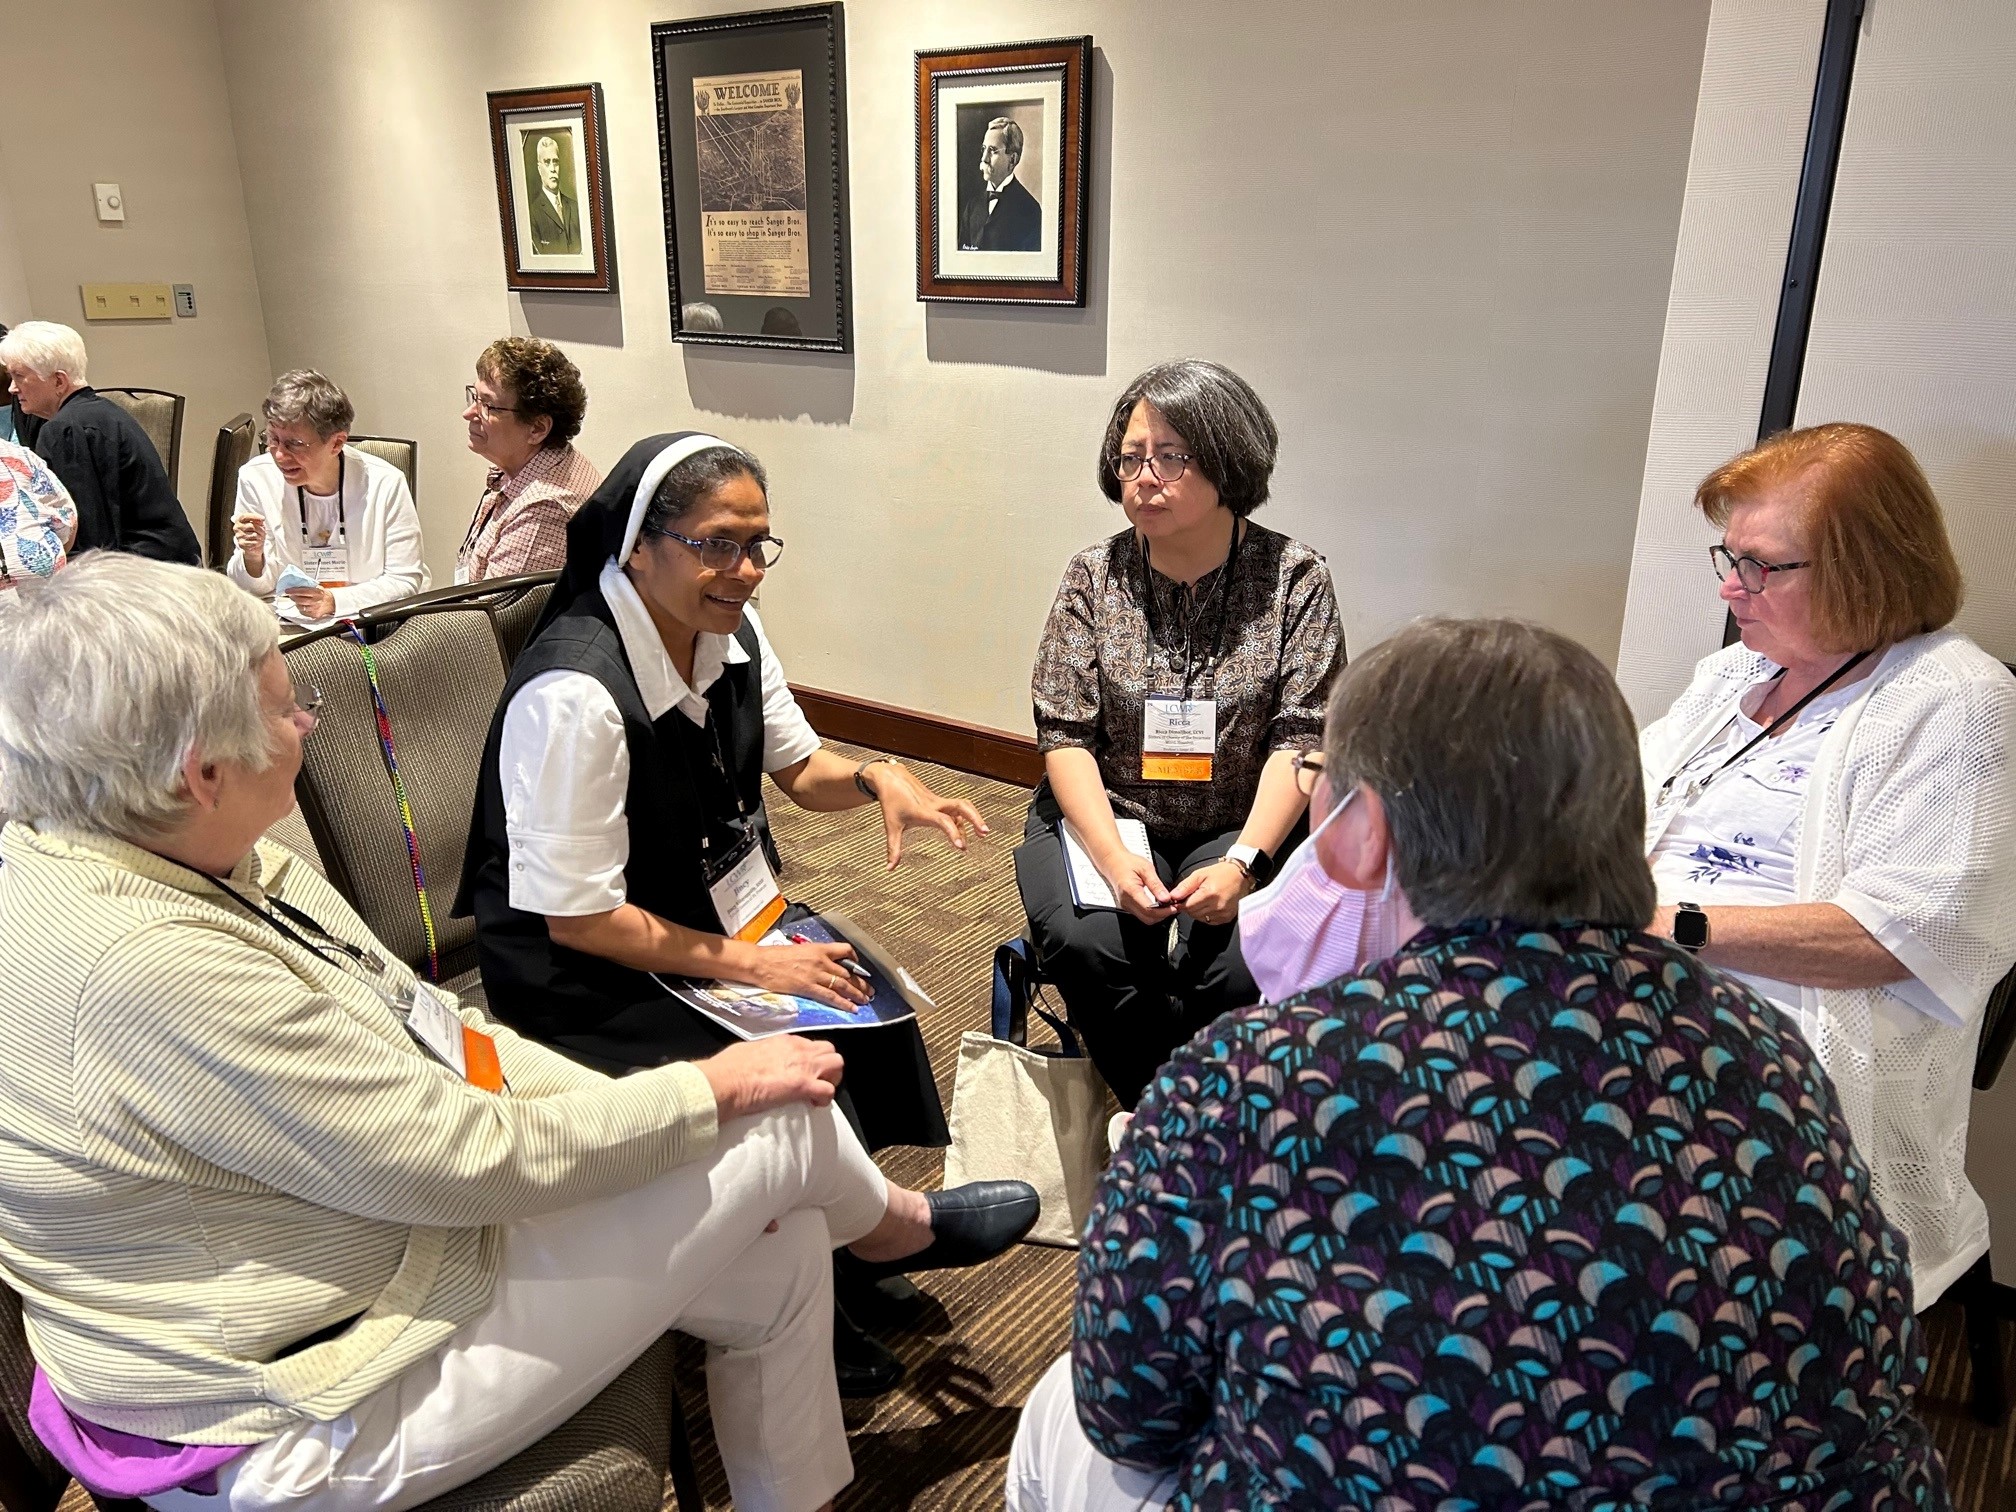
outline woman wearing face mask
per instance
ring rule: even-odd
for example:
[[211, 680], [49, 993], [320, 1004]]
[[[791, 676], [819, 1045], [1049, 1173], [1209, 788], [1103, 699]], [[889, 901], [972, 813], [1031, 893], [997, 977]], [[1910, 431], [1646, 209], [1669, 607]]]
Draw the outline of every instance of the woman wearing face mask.
[[[1340, 675], [1329, 713], [1309, 863], [1246, 928], [1249, 949], [1288, 962], [1293, 996], [1228, 1014], [1173, 1055], [1144, 1098], [1099, 1187], [1082, 1242], [1072, 1350], [1040, 1381], [1023, 1413], [1007, 1475], [1010, 1512], [1273, 1509], [1721, 1505], [1744, 1500], [1845, 1512], [1949, 1507], [1942, 1467], [1910, 1404], [1925, 1371], [1903, 1238], [1880, 1210], [1826, 1073], [1787, 1017], [1655, 932], [1633, 720], [1606, 668], [1565, 636], [1513, 621], [1422, 621], [1373, 649]], [[1313, 959], [1298, 939], [1277, 955], [1273, 935], [1309, 926], [1292, 906], [1314, 871], [1359, 895], [1384, 893], [1397, 950], [1335, 980], [1291, 982]]]
[[[1045, 767], [1016, 856], [1017, 879], [1036, 951], [1099, 1070], [1124, 1107], [1132, 1106], [1169, 1051], [1218, 1014], [1255, 998], [1233, 927], [1242, 900], [1292, 844], [1307, 802], [1290, 765], [1294, 753], [1316, 743], [1328, 681], [1343, 652], [1336, 606], [1325, 561], [1314, 551], [1247, 518], [1268, 496], [1278, 434], [1264, 403], [1238, 375], [1207, 361], [1165, 363], [1139, 376], [1114, 404], [1100, 450], [1099, 486], [1126, 513], [1128, 528], [1080, 553], [1068, 564], [1039, 647], [1032, 683], [1035, 722]], [[1059, 825], [1065, 820], [1118, 903], [1118, 911], [1076, 907]], [[1144, 825], [1149, 855], [1127, 848], [1118, 820]]]
[[[853, 948], [830, 944], [758, 945], [782, 907], [760, 784], [766, 773], [795, 804], [822, 812], [879, 804], [893, 868], [908, 828], [934, 827], [958, 847], [987, 827], [970, 803], [941, 798], [887, 757], [857, 765], [825, 750], [798, 708], [749, 600], [783, 546], [771, 533], [765, 473], [755, 458], [712, 435], [657, 435], [633, 447], [569, 524], [567, 562], [535, 637], [514, 665], [486, 746], [458, 911], [476, 916], [480, 967], [490, 1011], [519, 1030], [610, 1071], [707, 1057], [734, 1038], [668, 994], [653, 974], [725, 979], [849, 1008], [869, 995], [847, 968]], [[868, 1146], [949, 1143], [922, 1037], [914, 1020], [829, 1036], [847, 1063], [842, 1105]], [[984, 1192], [1003, 1232], [1036, 1216], [1031, 1190], [1013, 1182], [1014, 1193]], [[843, 1370], [842, 1394], [863, 1394], [892, 1375], [893, 1360], [879, 1357], [858, 1383]]]

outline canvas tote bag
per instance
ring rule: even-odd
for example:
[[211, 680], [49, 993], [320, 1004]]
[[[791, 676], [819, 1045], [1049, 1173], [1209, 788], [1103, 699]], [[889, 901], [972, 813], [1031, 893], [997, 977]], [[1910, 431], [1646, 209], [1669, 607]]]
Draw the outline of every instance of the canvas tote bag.
[[[1106, 1087], [1069, 1026], [1034, 1002], [1036, 988], [1026, 939], [1003, 943], [995, 957], [991, 1035], [969, 1030], [962, 1038], [950, 1117], [951, 1146], [946, 1156], [944, 1182], [947, 1188], [979, 1179], [1016, 1179], [1031, 1183], [1041, 1197], [1042, 1213], [1027, 1237], [1032, 1242], [1076, 1248], [1105, 1162]], [[1026, 1047], [1027, 1013], [1032, 1009], [1057, 1032], [1062, 1050], [1048, 1053]]]

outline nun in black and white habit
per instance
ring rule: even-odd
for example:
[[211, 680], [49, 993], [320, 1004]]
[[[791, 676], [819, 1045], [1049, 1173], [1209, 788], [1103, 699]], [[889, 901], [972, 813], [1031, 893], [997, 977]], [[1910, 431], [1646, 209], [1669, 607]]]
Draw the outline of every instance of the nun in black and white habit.
[[[794, 699], [749, 599], [783, 544], [771, 536], [765, 474], [754, 458], [712, 435], [678, 432], [634, 445], [569, 525], [567, 562], [533, 639], [514, 665], [487, 742], [457, 912], [476, 915], [481, 972], [490, 1011], [517, 1029], [610, 1071], [704, 1057], [732, 1042], [731, 1034], [669, 994], [652, 973], [743, 982], [844, 1007], [867, 995], [844, 964], [852, 948], [830, 944], [759, 946], [782, 904], [760, 782], [765, 772], [799, 806], [821, 812], [879, 803], [895, 865], [906, 828], [940, 828], [956, 847], [986, 826], [970, 803], [938, 797], [893, 759], [856, 764], [824, 749]], [[826, 1035], [847, 1062], [841, 1101], [867, 1147], [947, 1144], [948, 1134], [920, 1032], [910, 1020]]]

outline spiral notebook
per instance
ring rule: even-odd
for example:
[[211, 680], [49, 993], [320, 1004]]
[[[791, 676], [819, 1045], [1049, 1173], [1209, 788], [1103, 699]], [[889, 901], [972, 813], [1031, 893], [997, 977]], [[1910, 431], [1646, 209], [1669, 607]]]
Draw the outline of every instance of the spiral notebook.
[[[1068, 819], [1060, 819], [1058, 824], [1069, 884], [1074, 905], [1081, 910], [1119, 911], [1119, 905], [1106, 878], [1101, 874]], [[1146, 826], [1138, 819], [1116, 818], [1116, 826], [1123, 844], [1129, 851], [1143, 859], [1153, 860]]]

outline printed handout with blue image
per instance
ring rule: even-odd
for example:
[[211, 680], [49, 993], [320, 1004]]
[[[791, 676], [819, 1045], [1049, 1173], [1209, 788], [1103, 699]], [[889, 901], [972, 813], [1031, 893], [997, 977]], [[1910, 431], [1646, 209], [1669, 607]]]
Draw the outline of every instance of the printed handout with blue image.
[[916, 997], [928, 1002], [906, 970], [886, 963], [880, 951], [863, 944], [858, 929], [844, 934], [816, 915], [782, 922], [758, 943], [763, 947], [807, 943], [853, 943], [858, 965], [868, 973], [869, 1000], [848, 1012], [819, 1001], [739, 983], [672, 977], [658, 978], [674, 996], [744, 1040], [786, 1033], [872, 1027], [916, 1016]]

